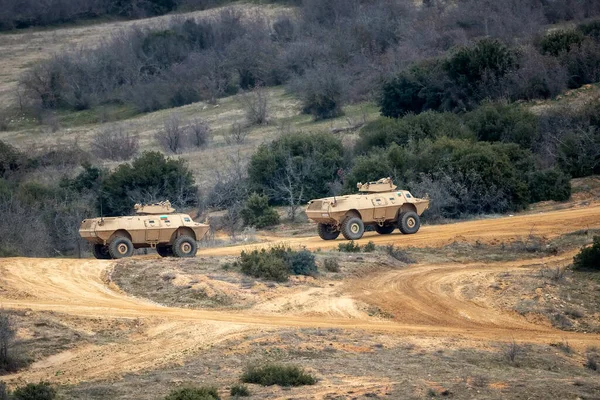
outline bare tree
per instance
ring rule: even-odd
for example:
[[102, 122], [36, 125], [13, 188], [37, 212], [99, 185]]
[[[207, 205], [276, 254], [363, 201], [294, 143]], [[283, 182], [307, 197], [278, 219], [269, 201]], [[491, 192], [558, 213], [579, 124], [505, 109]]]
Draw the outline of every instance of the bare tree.
[[236, 121], [224, 135], [225, 142], [230, 145], [235, 144], [243, 144], [246, 140], [246, 139], [250, 132], [247, 126], [237, 122]]
[[105, 128], [98, 132], [94, 137], [91, 145], [93, 154], [100, 158], [118, 161], [130, 159], [137, 154], [139, 147], [139, 137], [126, 131], [122, 125], [113, 125]]
[[194, 146], [199, 148], [203, 148], [207, 146], [211, 138], [211, 130], [209, 126], [203, 119], [194, 118], [188, 128], [191, 141]]
[[264, 88], [258, 85], [254, 90], [244, 93], [239, 97], [246, 114], [246, 120], [249, 125], [262, 125], [268, 123], [268, 95]]
[[179, 114], [175, 113], [171, 113], [168, 118], [164, 122], [164, 127], [155, 134], [155, 138], [166, 151], [170, 151], [177, 154], [185, 147], [187, 138], [186, 128], [181, 126], [181, 120]]
[[241, 211], [243, 208], [243, 204], [241, 201], [237, 201], [228, 207], [227, 211], [223, 219], [223, 226], [225, 231], [227, 232], [231, 239], [235, 241], [237, 233], [242, 229], [243, 225], [243, 219], [241, 215]]
[[298, 208], [306, 201], [307, 178], [310, 176], [315, 164], [315, 158], [311, 156], [305, 157], [295, 157], [290, 154], [286, 159], [286, 163], [285, 168], [281, 174], [275, 179], [275, 184], [271, 194], [278, 198], [284, 199], [288, 205], [287, 215], [290, 221], [295, 221]]

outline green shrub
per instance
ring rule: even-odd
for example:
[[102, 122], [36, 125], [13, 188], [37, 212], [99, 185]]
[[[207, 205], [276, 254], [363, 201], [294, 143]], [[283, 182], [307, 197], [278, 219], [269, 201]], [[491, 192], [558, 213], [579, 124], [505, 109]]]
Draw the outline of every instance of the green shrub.
[[248, 226], [252, 226], [260, 229], [266, 227], [276, 225], [279, 223], [279, 216], [275, 209], [269, 206], [267, 197], [254, 193], [246, 200], [244, 207], [241, 211], [241, 215], [244, 221], [244, 225]]
[[365, 245], [363, 246], [362, 251], [365, 252], [374, 252], [376, 249], [375, 243], [371, 241], [370, 241]]
[[584, 39], [584, 35], [582, 32], [574, 30], [557, 30], [546, 34], [540, 43], [540, 49], [542, 54], [546, 54], [554, 56], [558, 56], [559, 54], [568, 52], [576, 46], [580, 46]]
[[230, 392], [231, 396], [238, 397], [246, 397], [250, 396], [250, 392], [247, 386], [245, 385], [234, 385], [233, 387], [232, 385]]
[[172, 390], [165, 398], [165, 400], [220, 400], [220, 397], [215, 387], [202, 387], [198, 388], [185, 388]]
[[303, 113], [312, 115], [315, 120], [333, 118], [343, 114], [342, 107], [344, 103], [344, 84], [341, 79], [342, 75], [334, 69], [321, 66], [314, 69], [308, 70], [304, 76], [297, 78], [296, 82], [292, 85], [294, 92], [298, 94], [302, 102], [302, 109]]
[[600, 236], [594, 236], [592, 246], [583, 248], [580, 251], [574, 258], [574, 268], [580, 270], [600, 270]]
[[255, 277], [282, 282], [287, 280], [290, 274], [314, 276], [318, 271], [314, 256], [311, 252], [307, 250], [295, 251], [284, 246], [275, 246], [268, 249], [254, 250], [250, 252], [242, 251], [240, 258], [233, 264], [241, 269], [242, 273]]
[[468, 127], [474, 132], [478, 139], [482, 141], [495, 142], [499, 141], [518, 144], [522, 147], [527, 148], [531, 148], [539, 136], [537, 121], [537, 117], [532, 113], [518, 106], [496, 103], [487, 103], [470, 112], [465, 115], [465, 120]]
[[335, 258], [326, 258], [324, 261], [324, 267], [327, 271], [332, 272], [340, 272], [340, 267], [337, 259]]
[[529, 174], [529, 180], [530, 202], [536, 202], [549, 200], [560, 201], [565, 201], [569, 199], [571, 195], [571, 186], [569, 177], [564, 173], [557, 169], [549, 169], [547, 170], [535, 171]]
[[37, 384], [31, 383], [19, 388], [15, 389], [12, 395], [13, 400], [52, 400], [56, 398], [56, 391], [49, 383], [45, 382], [41, 382]]
[[246, 383], [250, 383], [259, 384], [265, 386], [277, 385], [284, 386], [293, 386], [312, 385], [316, 383], [316, 378], [306, 372], [301, 368], [297, 366], [276, 364], [266, 364], [259, 366], [251, 366], [247, 367], [242, 376], [241, 380]]
[[360, 245], [355, 243], [354, 241], [349, 241], [351, 242], [346, 242], [338, 244], [338, 251], [343, 252], [355, 253], [361, 251], [361, 249]]

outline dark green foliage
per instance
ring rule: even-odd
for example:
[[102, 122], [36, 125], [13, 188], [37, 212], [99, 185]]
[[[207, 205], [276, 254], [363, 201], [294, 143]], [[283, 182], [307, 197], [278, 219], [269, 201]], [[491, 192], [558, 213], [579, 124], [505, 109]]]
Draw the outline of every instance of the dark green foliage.
[[301, 368], [297, 366], [276, 364], [266, 364], [258, 366], [248, 366], [243, 373], [241, 380], [246, 383], [253, 383], [265, 386], [277, 385], [284, 386], [294, 386], [311, 385], [315, 384], [317, 380], [311, 375], [307, 373]]
[[579, 24], [577, 28], [583, 35], [591, 37], [595, 39], [600, 39], [600, 20], [596, 20], [587, 23]]
[[9, 144], [2, 141], [0, 141], [0, 177], [5, 177], [10, 174], [14, 173], [25, 167], [25, 163], [26, 159], [16, 148]]
[[330, 193], [327, 183], [335, 181], [337, 172], [342, 167], [343, 161], [343, 147], [339, 138], [327, 133], [313, 133], [307, 134], [285, 135], [268, 144], [262, 144], [252, 157], [248, 169], [248, 179], [253, 190], [270, 197], [274, 204], [285, 204], [288, 200], [289, 193], [281, 188], [285, 185], [288, 177], [293, 181], [297, 180], [296, 188], [303, 187], [302, 196], [302, 203], [314, 198], [324, 197]]
[[165, 398], [165, 400], [220, 400], [220, 397], [215, 387], [201, 387], [199, 388], [190, 388], [176, 389], [171, 391]]
[[303, 113], [312, 115], [315, 120], [333, 118], [342, 115], [342, 107], [344, 103], [344, 85], [341, 79], [341, 74], [331, 68], [320, 67], [320, 68], [309, 70], [303, 78], [293, 84], [293, 91], [298, 94], [302, 102], [302, 109]]
[[600, 271], [600, 236], [594, 236], [592, 246], [583, 248], [580, 251], [574, 258], [573, 264], [575, 269], [580, 270], [596, 270]]
[[346, 242], [338, 244], [338, 251], [343, 252], [348, 252], [353, 253], [360, 252], [361, 250], [361, 246], [353, 241], [349, 241], [351, 242]]
[[531, 148], [538, 138], [539, 134], [537, 123], [537, 117], [532, 113], [518, 106], [498, 103], [487, 103], [468, 113], [464, 117], [467, 125], [475, 134], [479, 140], [493, 142], [500, 141], [508, 143], [516, 143], [525, 148]]
[[468, 47], [464, 47], [455, 52], [445, 63], [445, 68], [450, 78], [461, 86], [474, 89], [478, 85], [485, 79], [489, 79], [493, 80], [502, 77], [517, 66], [517, 56], [516, 52], [497, 40], [491, 39], [482, 39], [473, 46]]
[[102, 188], [103, 205], [105, 215], [127, 215], [131, 213], [134, 204], [138, 202], [145, 203], [154, 201], [169, 200], [177, 207], [188, 207], [197, 204], [198, 198], [197, 189], [191, 172], [186, 166], [183, 160], [170, 159], [158, 152], [145, 152], [131, 163], [122, 164], [112, 173], [105, 178]]
[[335, 258], [326, 258], [324, 261], [324, 268], [329, 272], [340, 272], [340, 267], [337, 259]]
[[246, 397], [250, 396], [250, 392], [247, 386], [245, 385], [233, 385], [230, 390], [231, 397], [232, 396], [242, 397]]
[[406, 145], [409, 141], [413, 141], [427, 139], [436, 139], [440, 137], [465, 138], [475, 138], [471, 132], [456, 114], [429, 111], [416, 115], [408, 115], [402, 118], [380, 118], [365, 125], [360, 132], [360, 138], [356, 144], [355, 148], [358, 153], [365, 153], [373, 148], [378, 147], [384, 148], [393, 143], [401, 145]]
[[27, 386], [19, 387], [12, 392], [12, 398], [15, 400], [52, 400], [56, 398], [56, 391], [49, 383], [45, 382], [41, 382], [37, 384], [32, 383], [25, 385]]
[[258, 229], [279, 224], [279, 216], [275, 209], [269, 206], [268, 201], [268, 197], [254, 193], [246, 200], [244, 207], [241, 211], [241, 215], [244, 221], [244, 225], [256, 227]]
[[582, 32], [575, 30], [555, 30], [545, 35], [540, 43], [540, 53], [555, 56], [568, 52], [572, 49], [580, 46], [584, 39], [584, 35]]
[[314, 255], [307, 250], [296, 251], [284, 246], [276, 246], [269, 249], [254, 250], [250, 252], [242, 251], [240, 258], [234, 263], [234, 267], [239, 267], [242, 273], [258, 278], [282, 282], [287, 280], [290, 274], [305, 275], [314, 276], [317, 272], [317, 264], [316, 266]]
[[362, 247], [362, 251], [365, 252], [374, 252], [376, 248], [375, 243], [371, 241], [370, 240], [367, 244]]
[[530, 172], [529, 179], [530, 202], [536, 202], [548, 200], [561, 201], [565, 201], [569, 199], [571, 195], [571, 186], [569, 177], [563, 172], [557, 169], [550, 169], [546, 170]]

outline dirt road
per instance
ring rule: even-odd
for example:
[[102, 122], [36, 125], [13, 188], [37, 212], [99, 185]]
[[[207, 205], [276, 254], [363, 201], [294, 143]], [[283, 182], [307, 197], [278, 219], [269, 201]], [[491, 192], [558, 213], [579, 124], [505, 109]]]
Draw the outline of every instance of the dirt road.
[[[379, 235], [374, 232], [369, 232], [357, 243], [366, 244], [369, 240], [378, 245], [391, 244], [403, 247], [438, 247], [451, 243], [456, 240], [466, 240], [473, 243], [477, 240], [483, 243], [498, 243], [524, 237], [531, 234], [548, 238], [555, 237], [581, 229], [600, 228], [600, 203], [588, 207], [538, 213], [534, 214], [522, 214], [510, 217], [476, 220], [451, 224], [422, 226], [418, 233], [414, 235], [402, 235], [397, 231], [390, 235]], [[243, 250], [266, 247], [276, 244], [284, 244], [294, 247], [304, 246], [310, 250], [337, 248], [338, 244], [345, 240], [341, 237], [334, 241], [322, 241], [318, 236], [310, 237], [281, 238], [267, 237], [268, 243], [254, 244], [217, 248], [202, 249], [198, 255], [237, 255]]]
[[[12, 382], [46, 379], [61, 382], [108, 378], [122, 373], [160, 367], [166, 363], [178, 362], [212, 344], [256, 330], [270, 330], [287, 327], [364, 330], [402, 336], [457, 337], [483, 341], [512, 340], [545, 343], [568, 339], [572, 346], [580, 348], [594, 344], [600, 345], [600, 335], [565, 332], [527, 322], [521, 316], [492, 309], [483, 301], [474, 301], [464, 296], [464, 289], [476, 279], [483, 280], [497, 272], [540, 267], [540, 260], [516, 261], [507, 263], [418, 265], [398, 270], [388, 270], [345, 283], [341, 289], [345, 295], [383, 307], [395, 314], [393, 320], [328, 313], [333, 316], [291, 315], [277, 315], [252, 311], [211, 311], [166, 307], [124, 294], [118, 288], [106, 286], [103, 276], [113, 265], [112, 261], [14, 258], [0, 260], [0, 306], [11, 309], [41, 310], [93, 318], [126, 318], [143, 320], [145, 328], [124, 343], [114, 343], [104, 346], [87, 345], [43, 360], [22, 373], [4, 378]], [[435, 246], [452, 241], [459, 235], [469, 240], [500, 240], [527, 235], [531, 232], [549, 237], [578, 229], [600, 227], [600, 205], [588, 208], [427, 227], [417, 235], [370, 236], [362, 240], [416, 246]], [[337, 245], [313, 238], [304, 238], [286, 242], [314, 248]], [[572, 253], [541, 260], [545, 265], [564, 265], [570, 262]], [[237, 254], [241, 247], [204, 250], [203, 254]]]

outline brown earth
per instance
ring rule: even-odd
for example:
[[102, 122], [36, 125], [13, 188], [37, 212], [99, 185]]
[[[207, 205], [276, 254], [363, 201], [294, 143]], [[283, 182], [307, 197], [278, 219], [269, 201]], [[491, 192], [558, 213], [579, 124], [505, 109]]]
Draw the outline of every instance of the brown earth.
[[[509, 313], [486, 305], [485, 298], [471, 299], [464, 290], [474, 279], [487, 279], [497, 273], [538, 268], [542, 265], [567, 265], [573, 257], [573, 251], [536, 260], [522, 260], [484, 264], [470, 263], [419, 264], [405, 268], [379, 271], [342, 283], [339, 293], [343, 296], [376, 305], [393, 315], [392, 321], [369, 317], [361, 313], [336, 312], [336, 302], [324, 302], [325, 313], [315, 314], [314, 304], [307, 313], [269, 313], [267, 307], [236, 311], [200, 310], [166, 307], [145, 299], [128, 296], [113, 284], [107, 284], [106, 275], [114, 265], [113, 261], [15, 258], [0, 260], [0, 304], [5, 308], [61, 313], [72, 317], [102, 319], [134, 319], [143, 327], [126, 341], [102, 345], [86, 344], [39, 361], [23, 372], [2, 378], [11, 383], [28, 382], [42, 379], [64, 383], [114, 378], [126, 373], [157, 368], [179, 363], [209, 347], [229, 339], [242, 337], [253, 332], [265, 332], [285, 328], [333, 328], [354, 331], [367, 331], [394, 336], [429, 338], [458, 338], [476, 343], [492, 341], [513, 341], [544, 344], [567, 340], [575, 350], [600, 344], [600, 335], [559, 331], [545, 324], [536, 324], [515, 313]], [[439, 246], [460, 238], [470, 241], [496, 242], [533, 233], [549, 238], [574, 230], [600, 227], [600, 205], [591, 207], [460, 223], [441, 226], [428, 226], [416, 235], [367, 236], [360, 242], [392, 243], [402, 246]], [[338, 241], [324, 242], [317, 238], [287, 239], [286, 244], [315, 248], [336, 246]], [[243, 249], [256, 246], [240, 246], [226, 248], [202, 250], [202, 254], [237, 254]]]

